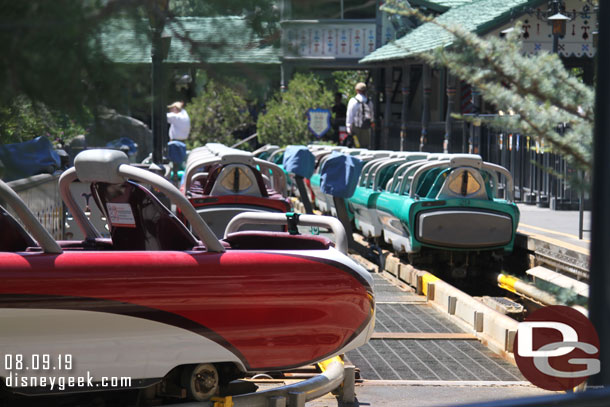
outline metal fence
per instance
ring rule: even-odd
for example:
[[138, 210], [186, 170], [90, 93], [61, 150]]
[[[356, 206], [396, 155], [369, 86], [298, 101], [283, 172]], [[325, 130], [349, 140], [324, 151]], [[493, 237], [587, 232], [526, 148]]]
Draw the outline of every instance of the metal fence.
[[[584, 181], [584, 175], [576, 172], [560, 154], [554, 153], [549, 146], [536, 141], [531, 137], [505, 129], [495, 129], [485, 126], [464, 122], [463, 129], [461, 151], [480, 154], [484, 160], [506, 167], [513, 174], [515, 189], [515, 200], [553, 209], [566, 209], [575, 210], [579, 209], [579, 205], [585, 198], [579, 190], [573, 186], [576, 180]], [[492, 115], [480, 115], [483, 117]]]
[[[56, 239], [64, 239], [65, 217], [65, 212], [62, 200], [59, 192], [58, 183], [59, 174], [39, 174], [31, 177], [9, 182], [8, 184], [20, 197], [48, 232]], [[16, 215], [10, 207], [6, 210]]]

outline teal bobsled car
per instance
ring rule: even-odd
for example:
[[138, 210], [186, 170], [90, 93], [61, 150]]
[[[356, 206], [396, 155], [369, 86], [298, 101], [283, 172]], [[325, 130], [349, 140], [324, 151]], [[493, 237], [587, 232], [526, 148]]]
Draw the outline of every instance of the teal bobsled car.
[[[436, 160], [420, 160], [407, 163], [396, 170], [385, 191], [380, 193], [375, 202], [376, 209], [386, 242], [392, 245], [397, 253], [417, 254], [425, 248], [467, 252], [500, 250], [512, 252], [520, 212], [512, 200], [513, 182], [511, 174], [503, 167], [485, 162], [477, 155], [456, 154], [442, 157]], [[504, 177], [504, 199], [498, 198], [499, 180]]]
[[381, 236], [383, 230], [376, 207], [376, 201], [380, 194], [385, 190], [396, 171], [402, 166], [413, 161], [427, 158], [428, 153], [410, 152], [396, 153], [391, 157], [374, 159], [366, 163], [363, 168], [359, 182], [354, 194], [349, 200], [349, 208], [354, 214], [354, 220], [356, 228], [362, 232], [365, 237], [374, 238]]

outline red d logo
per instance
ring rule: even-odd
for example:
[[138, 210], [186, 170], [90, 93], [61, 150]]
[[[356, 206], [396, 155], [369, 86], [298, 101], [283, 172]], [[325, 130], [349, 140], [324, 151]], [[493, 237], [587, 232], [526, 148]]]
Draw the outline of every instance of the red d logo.
[[587, 317], [572, 308], [564, 306], [550, 306], [535, 311], [519, 325], [514, 345], [514, 354], [517, 365], [524, 376], [535, 385], [544, 389], [556, 391], [574, 388], [592, 375], [599, 373], [600, 369], [599, 354], [599, 340], [595, 329]]

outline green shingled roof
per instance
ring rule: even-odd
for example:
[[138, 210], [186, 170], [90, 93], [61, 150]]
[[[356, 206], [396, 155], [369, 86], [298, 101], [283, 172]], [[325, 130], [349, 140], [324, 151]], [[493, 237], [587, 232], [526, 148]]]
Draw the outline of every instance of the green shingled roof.
[[[483, 33], [506, 22], [511, 18], [516, 17], [522, 13], [526, 7], [533, 7], [545, 0], [473, 0], [468, 3], [455, 6], [436, 18], [436, 20], [447, 25], [459, 25], [466, 29], [478, 34]], [[425, 23], [407, 34], [403, 37], [388, 44], [376, 50], [361, 60], [360, 63], [371, 63], [402, 59], [415, 56], [422, 53], [427, 52], [439, 47], [445, 47], [451, 45], [454, 39], [453, 35], [434, 23]], [[444, 3], [448, 3], [452, 0], [445, 0]]]
[[478, 0], [409, 0], [409, 3], [413, 6], [419, 6], [429, 8], [433, 10], [444, 11], [448, 9]]
[[[195, 63], [222, 64], [244, 63], [253, 64], [280, 64], [280, 48], [263, 43], [247, 24], [246, 20], [240, 17], [184, 17], [168, 23], [165, 28], [165, 33], [170, 34], [172, 38], [168, 56], [165, 61], [169, 63], [191, 64]], [[98, 38], [103, 53], [113, 62], [129, 64], [146, 64], [151, 63], [151, 47], [150, 34], [144, 30], [135, 30], [132, 24], [122, 20], [114, 20], [104, 27]]]

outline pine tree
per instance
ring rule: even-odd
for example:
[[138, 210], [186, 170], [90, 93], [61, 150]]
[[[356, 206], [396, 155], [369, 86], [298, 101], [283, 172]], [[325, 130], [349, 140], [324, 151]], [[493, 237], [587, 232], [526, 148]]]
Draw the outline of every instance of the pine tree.
[[515, 115], [498, 117], [494, 119], [479, 119], [491, 127], [510, 128], [550, 144], [555, 151], [561, 153], [575, 168], [586, 170], [591, 169], [592, 153], [592, 139], [594, 119], [594, 90], [569, 73], [557, 55], [543, 52], [537, 55], [524, 55], [519, 37], [521, 30], [519, 26], [504, 38], [483, 38], [457, 25], [445, 25], [436, 20], [406, 6], [401, 0], [389, 0], [382, 9], [391, 13], [417, 17], [423, 22], [437, 24], [454, 36], [451, 46], [418, 55], [423, 61], [435, 66], [446, 67], [451, 73], [480, 90], [484, 99], [504, 111], [513, 110]]

